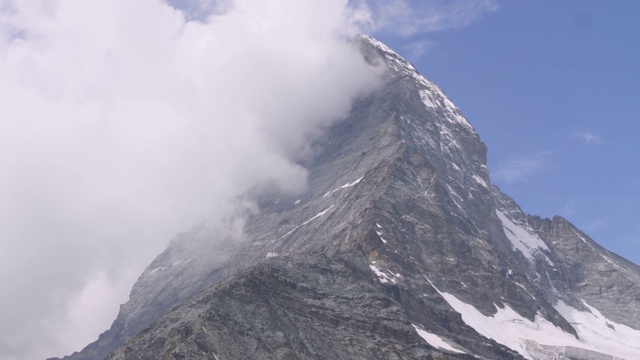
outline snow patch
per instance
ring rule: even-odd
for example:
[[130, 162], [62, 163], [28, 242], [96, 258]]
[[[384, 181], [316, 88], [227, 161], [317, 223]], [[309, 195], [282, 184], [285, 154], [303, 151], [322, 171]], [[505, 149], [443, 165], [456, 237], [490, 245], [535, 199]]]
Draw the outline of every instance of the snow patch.
[[372, 271], [376, 274], [381, 283], [397, 283], [396, 279], [402, 276], [398, 273], [394, 273], [389, 270], [386, 272], [382, 270], [374, 264], [376, 262], [372, 262], [369, 266]]
[[382, 242], [386, 244], [387, 243], [387, 239], [386, 241], [382, 236], [383, 233], [379, 231], [376, 231], [376, 233], [381, 240]]
[[446, 342], [439, 336], [435, 334], [426, 331], [413, 324], [412, 325], [420, 337], [424, 339], [427, 343], [433, 347], [438, 349], [445, 350], [457, 353], [464, 353], [466, 352], [453, 348], [450, 344]]
[[618, 323], [608, 319], [598, 310], [588, 304], [583, 299], [583, 303], [591, 312], [586, 312], [580, 311], [560, 300], [554, 307], [575, 329], [580, 339], [592, 346], [597, 351], [630, 360], [637, 359], [640, 352], [640, 331]]
[[516, 224], [507, 217], [503, 212], [496, 210], [496, 214], [502, 223], [505, 234], [511, 242], [514, 249], [523, 253], [523, 255], [531, 261], [535, 261], [534, 254], [540, 254], [544, 256], [546, 260], [550, 265], [554, 265], [553, 262], [540, 250], [549, 250], [548, 246], [536, 235], [521, 226]]
[[[427, 277], [423, 275], [440, 295], [445, 299], [454, 310], [461, 314], [463, 321], [482, 335], [512, 349], [528, 359], [534, 359], [527, 350], [527, 342], [533, 342], [545, 345], [563, 347], [570, 346], [600, 352], [604, 351], [577, 339], [572, 335], [565, 332], [538, 314], [534, 317], [534, 321], [524, 318], [509, 306], [505, 304], [504, 308], [496, 307], [496, 313], [492, 316], [485, 316], [473, 306], [462, 301], [453, 295], [439, 290]], [[634, 341], [640, 342], [640, 337]]]

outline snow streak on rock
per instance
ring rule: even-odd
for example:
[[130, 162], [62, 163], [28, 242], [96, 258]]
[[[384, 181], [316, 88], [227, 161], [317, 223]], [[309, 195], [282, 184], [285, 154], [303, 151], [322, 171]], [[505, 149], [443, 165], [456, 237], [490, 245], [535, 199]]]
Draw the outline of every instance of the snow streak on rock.
[[435, 334], [426, 331], [420, 328], [414, 324], [412, 324], [419, 336], [423, 338], [427, 343], [436, 348], [453, 352], [458, 353], [465, 353], [465, 352], [457, 349], [452, 346], [448, 343], [444, 341], [441, 337]]
[[511, 220], [502, 212], [496, 209], [496, 214], [500, 220], [503, 226], [505, 234], [511, 242], [514, 249], [519, 251], [531, 261], [535, 261], [535, 255], [543, 256], [550, 265], [554, 265], [551, 261], [542, 251], [543, 250], [549, 251], [548, 246], [536, 235], [532, 232], [528, 231], [524, 226], [518, 225]]
[[340, 190], [354, 186], [358, 184], [363, 178], [364, 177], [360, 177], [360, 178], [350, 183], [347, 183], [335, 189], [324, 194], [323, 197], [327, 197]]

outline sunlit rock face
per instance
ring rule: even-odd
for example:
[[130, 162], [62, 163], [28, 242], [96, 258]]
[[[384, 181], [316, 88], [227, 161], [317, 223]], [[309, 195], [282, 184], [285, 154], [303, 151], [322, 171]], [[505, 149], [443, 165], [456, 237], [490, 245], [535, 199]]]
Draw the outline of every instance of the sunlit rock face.
[[545, 219], [524, 214], [515, 202], [491, 184], [486, 164], [486, 147], [460, 111], [437, 86], [424, 78], [405, 60], [377, 40], [364, 36], [354, 41], [368, 61], [387, 68], [384, 88], [356, 101], [348, 118], [331, 127], [302, 164], [310, 172], [307, 191], [294, 197], [267, 185], [245, 195], [258, 206], [245, 216], [243, 240], [235, 239], [234, 232], [215, 231], [204, 224], [180, 235], [147, 268], [133, 288], [129, 302], [123, 305], [114, 325], [94, 343], [66, 359], [284, 359], [560, 359], [635, 359], [640, 352], [640, 268], [601, 247], [563, 218]]

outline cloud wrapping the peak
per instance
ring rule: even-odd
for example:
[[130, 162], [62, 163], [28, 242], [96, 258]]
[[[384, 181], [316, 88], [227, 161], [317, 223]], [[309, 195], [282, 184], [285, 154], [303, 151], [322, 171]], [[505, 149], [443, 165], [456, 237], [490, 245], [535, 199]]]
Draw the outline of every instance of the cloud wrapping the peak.
[[106, 329], [138, 273], [177, 231], [182, 231], [206, 217], [221, 217], [231, 200], [260, 181], [274, 181], [285, 189], [301, 190], [305, 187], [306, 171], [295, 162], [308, 153], [310, 143], [321, 131], [348, 114], [352, 100], [378, 87], [380, 70], [366, 64], [356, 49], [345, 40], [360, 31], [356, 25], [368, 16], [365, 9], [350, 6], [346, 0], [235, 0], [222, 10], [196, 20], [161, 0], [0, 0], [0, 245], [0, 284], [7, 295], [0, 298], [0, 319], [0, 359], [43, 358], [77, 351]]

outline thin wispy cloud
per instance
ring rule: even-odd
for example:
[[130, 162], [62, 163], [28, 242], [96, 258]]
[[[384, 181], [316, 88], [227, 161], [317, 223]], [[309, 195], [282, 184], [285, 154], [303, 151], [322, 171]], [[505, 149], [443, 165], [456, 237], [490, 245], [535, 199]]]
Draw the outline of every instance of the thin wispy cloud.
[[418, 59], [430, 51], [435, 45], [433, 41], [425, 39], [414, 41], [403, 47], [406, 52], [406, 58], [412, 61]]
[[602, 139], [601, 136], [589, 130], [583, 130], [575, 132], [571, 136], [572, 138], [576, 138], [581, 140], [586, 144], [591, 145], [598, 144], [602, 143]]
[[493, 0], [454, 0], [450, 1], [438, 0], [368, 0], [367, 3], [371, 11], [373, 30], [401, 36], [410, 36], [445, 30], [458, 29], [468, 26], [482, 19], [484, 15], [496, 11], [499, 7], [497, 2]]
[[550, 162], [552, 153], [547, 151], [539, 152], [532, 155], [518, 156], [505, 161], [498, 164], [496, 168], [491, 174], [493, 179], [497, 181], [503, 181], [509, 183], [521, 182], [527, 180], [536, 174], [546, 169]]
[[590, 223], [586, 225], [586, 229], [591, 231], [603, 228], [609, 225], [610, 221], [607, 217], [602, 217], [604, 218], [599, 218], [594, 220]]
[[622, 235], [620, 241], [630, 245], [628, 246], [632, 248], [636, 246], [640, 246], [640, 224], [636, 224], [634, 227], [625, 234]]
[[575, 214], [576, 208], [576, 204], [577, 202], [575, 198], [572, 198], [567, 202], [563, 208], [563, 215], [567, 216], [571, 216]]

